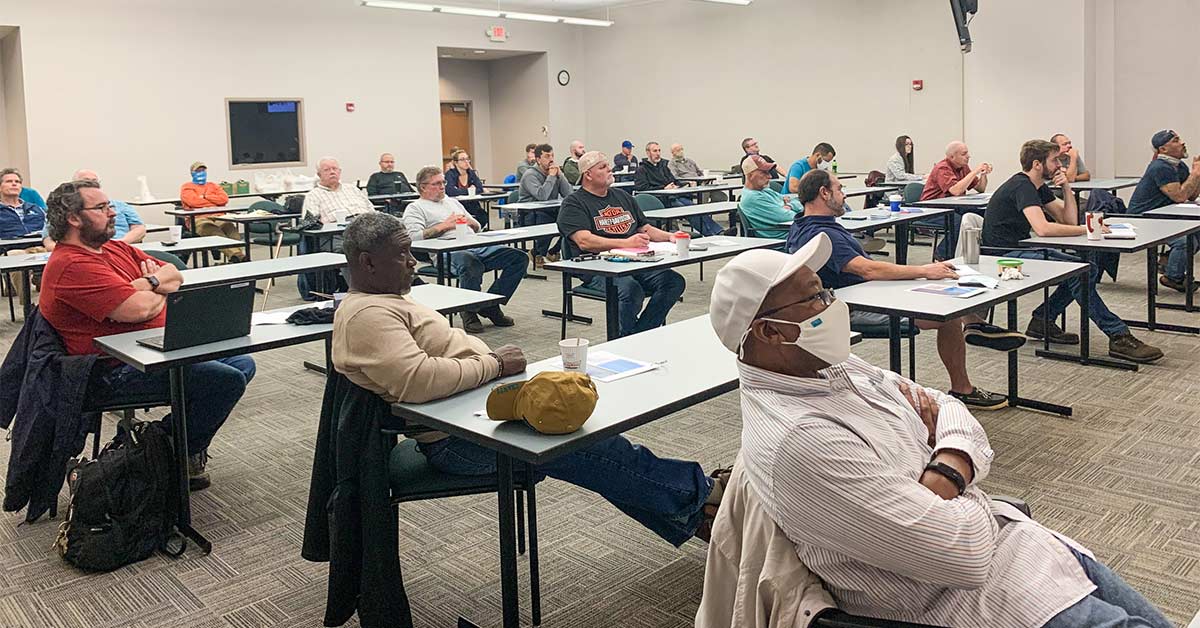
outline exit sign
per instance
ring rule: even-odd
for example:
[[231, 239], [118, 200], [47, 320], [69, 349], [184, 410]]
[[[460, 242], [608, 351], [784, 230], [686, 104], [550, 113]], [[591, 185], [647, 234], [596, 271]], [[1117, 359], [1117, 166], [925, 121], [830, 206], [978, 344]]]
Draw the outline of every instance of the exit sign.
[[493, 42], [505, 42], [508, 37], [508, 32], [504, 26], [491, 26], [486, 31], [489, 40]]

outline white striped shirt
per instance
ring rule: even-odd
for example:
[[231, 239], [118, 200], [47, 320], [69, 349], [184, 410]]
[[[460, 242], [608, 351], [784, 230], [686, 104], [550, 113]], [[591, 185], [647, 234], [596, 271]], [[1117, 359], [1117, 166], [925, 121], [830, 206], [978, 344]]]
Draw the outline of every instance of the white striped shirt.
[[[988, 475], [993, 454], [983, 429], [961, 402], [936, 390], [925, 389], [939, 405], [934, 447], [929, 447], [926, 427], [898, 389], [901, 382], [916, 390], [917, 384], [851, 356], [848, 361], [820, 372], [824, 379], [794, 378], [740, 363], [743, 421], [742, 456], [748, 476], [777, 524], [796, 545], [798, 557], [823, 580], [840, 607], [848, 612], [887, 619], [950, 626], [1038, 627], [1096, 589], [1065, 544], [1087, 551], [1024, 516], [1010, 506], [992, 501], [976, 484]], [[968, 454], [976, 472], [964, 496], [946, 501], [918, 483], [925, 466], [937, 451], [950, 448]]]
[[351, 184], [342, 183], [338, 186], [337, 190], [332, 190], [319, 184], [306, 194], [304, 205], [304, 212], [306, 216], [318, 216], [322, 223], [329, 224], [337, 222], [336, 213], [344, 210], [348, 216], [374, 211], [374, 207], [363, 191]]

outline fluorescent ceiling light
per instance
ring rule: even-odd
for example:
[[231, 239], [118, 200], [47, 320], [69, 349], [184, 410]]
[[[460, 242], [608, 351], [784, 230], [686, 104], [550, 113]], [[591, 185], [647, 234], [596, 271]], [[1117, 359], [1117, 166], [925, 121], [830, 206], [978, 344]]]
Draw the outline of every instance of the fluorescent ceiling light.
[[558, 22], [563, 19], [562, 17], [550, 15], [529, 13], [511, 12], [506, 11], [504, 14], [504, 18], [528, 21], [545, 22], [549, 23]]
[[745, 6], [751, 4], [752, 0], [701, 0], [704, 1], [718, 3], [731, 4]]
[[421, 11], [432, 12], [436, 8], [432, 5], [392, 0], [362, 0], [362, 6], [378, 8], [388, 8]]
[[[483, 17], [497, 18], [502, 17], [510, 19], [549, 23], [563, 23], [573, 25], [607, 27], [613, 25], [613, 21], [585, 18], [567, 17], [535, 13], [513, 12], [462, 6], [419, 3], [399, 0], [358, 0], [362, 6], [377, 8], [387, 8]], [[746, 3], [750, 0], [739, 0]]]
[[437, 7], [441, 13], [497, 18], [501, 17], [501, 12], [496, 10], [475, 8], [471, 7], [445, 5], [441, 5]]
[[574, 25], [606, 27], [612, 26], [614, 22], [607, 20], [603, 20], [583, 18], [565, 17], [562, 23]]

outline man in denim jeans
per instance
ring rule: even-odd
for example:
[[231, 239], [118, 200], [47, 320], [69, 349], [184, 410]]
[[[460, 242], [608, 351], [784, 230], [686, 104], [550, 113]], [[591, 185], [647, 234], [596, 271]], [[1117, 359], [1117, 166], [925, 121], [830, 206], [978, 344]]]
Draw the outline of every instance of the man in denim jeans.
[[[344, 233], [344, 249], [350, 270], [351, 290], [335, 314], [332, 345], [332, 365], [352, 382], [379, 395], [389, 402], [423, 403], [486, 385], [499, 378], [524, 372], [526, 361], [521, 349], [511, 345], [491, 349], [481, 340], [451, 327], [444, 316], [405, 297], [411, 286], [416, 262], [410, 253], [411, 241], [402, 224], [392, 217], [378, 212], [358, 218]], [[593, 491], [676, 547], [695, 536], [707, 541], [728, 473], [721, 469], [709, 478], [696, 462], [662, 458], [618, 435], [535, 467], [535, 472]], [[457, 475], [490, 475], [496, 472], [496, 452], [438, 431], [415, 435], [418, 447], [436, 470]]]
[[[993, 194], [987, 206], [981, 240], [985, 247], [1007, 250], [1006, 257], [1076, 261], [1080, 259], [1055, 250], [1022, 249], [1019, 242], [1033, 232], [1040, 237], [1065, 237], [1085, 235], [1086, 227], [1078, 225], [1078, 214], [1073, 192], [1058, 159], [1059, 145], [1042, 140], [1030, 140], [1021, 147], [1020, 160], [1023, 171], [1014, 175]], [[1163, 357], [1162, 351], [1142, 342], [1131, 334], [1127, 325], [1110, 310], [1096, 291], [1101, 272], [1099, 266], [1092, 262], [1086, 289], [1090, 290], [1088, 316], [1109, 338], [1109, 356], [1141, 363], [1153, 362]], [[1053, 321], [1063, 313], [1072, 300], [1082, 302], [1083, 281], [1074, 276], [1059, 285], [1046, 302], [1034, 311], [1026, 336], [1061, 344], [1079, 344], [1078, 334], [1064, 332]], [[1062, 187], [1063, 199], [1057, 199], [1047, 183]]]

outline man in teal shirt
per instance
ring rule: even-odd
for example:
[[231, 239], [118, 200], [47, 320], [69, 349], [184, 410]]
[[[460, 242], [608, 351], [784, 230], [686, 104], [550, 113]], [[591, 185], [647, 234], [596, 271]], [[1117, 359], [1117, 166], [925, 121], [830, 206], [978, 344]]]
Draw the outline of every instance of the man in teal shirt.
[[741, 167], [745, 177], [745, 186], [740, 196], [739, 210], [746, 227], [754, 231], [757, 237], [781, 239], [787, 239], [790, 225], [796, 214], [787, 199], [770, 187], [771, 172], [777, 165], [757, 155], [750, 155], [743, 160]]

